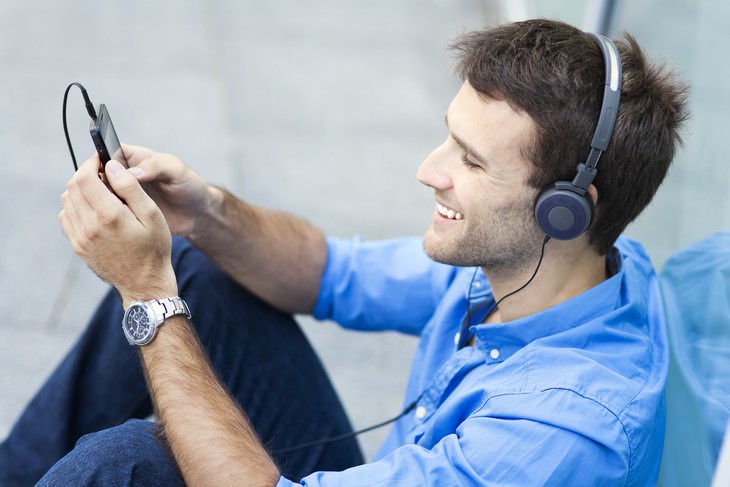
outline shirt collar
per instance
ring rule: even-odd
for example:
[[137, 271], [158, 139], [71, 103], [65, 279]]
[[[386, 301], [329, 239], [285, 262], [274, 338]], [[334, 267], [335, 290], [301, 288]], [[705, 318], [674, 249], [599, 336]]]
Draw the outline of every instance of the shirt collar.
[[[470, 331], [475, 337], [475, 347], [486, 354], [488, 363], [501, 362], [532, 341], [559, 333], [607, 313], [615, 309], [624, 273], [619, 252], [614, 248], [607, 256], [607, 271], [614, 271], [612, 276], [598, 285], [570, 299], [539, 313], [508, 322], [487, 324], [481, 323], [471, 326]], [[485, 312], [494, 302], [491, 292], [491, 287], [483, 273], [479, 271], [473, 285], [479, 282], [479, 286], [471, 291], [472, 303]]]

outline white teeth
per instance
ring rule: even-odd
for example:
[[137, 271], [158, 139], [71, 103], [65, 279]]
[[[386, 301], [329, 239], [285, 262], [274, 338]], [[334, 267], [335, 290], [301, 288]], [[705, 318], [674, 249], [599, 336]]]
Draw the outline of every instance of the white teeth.
[[463, 214], [452, 209], [450, 209], [438, 203], [437, 204], [437, 211], [443, 216], [449, 219], [454, 220], [463, 220]]

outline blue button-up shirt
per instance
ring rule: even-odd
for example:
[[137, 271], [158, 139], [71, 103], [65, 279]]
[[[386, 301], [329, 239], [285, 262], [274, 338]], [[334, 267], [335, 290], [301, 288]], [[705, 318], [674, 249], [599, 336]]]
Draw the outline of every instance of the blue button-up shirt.
[[[489, 282], [479, 270], [471, 284], [475, 268], [461, 268], [435, 263], [423, 254], [421, 239], [400, 239], [376, 243], [329, 239], [327, 262], [314, 315], [356, 330], [396, 330], [421, 336], [403, 404], [408, 404], [420, 397], [416, 408], [397, 422], [373, 462], [341, 472], [316, 472], [300, 480], [302, 485], [315, 486], [433, 485], [438, 486], [475, 485], [653, 485], [658, 473], [664, 434], [663, 390], [668, 366], [666, 339], [659, 291], [651, 263], [639, 244], [622, 238], [606, 264], [617, 271], [603, 283], [561, 304], [516, 321], [482, 325], [483, 314], [494, 301]], [[475, 346], [458, 349], [455, 344], [470, 303]], [[293, 485], [283, 477], [278, 485]]]

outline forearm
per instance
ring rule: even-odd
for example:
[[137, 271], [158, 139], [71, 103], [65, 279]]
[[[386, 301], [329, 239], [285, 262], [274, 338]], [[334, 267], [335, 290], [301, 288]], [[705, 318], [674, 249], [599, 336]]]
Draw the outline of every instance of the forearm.
[[170, 319], [161, 327], [157, 336], [151, 344], [140, 349], [141, 356], [157, 417], [187, 485], [275, 485], [279, 478], [279, 471], [262, 446], [246, 417], [215, 376], [190, 324], [185, 318], [179, 316]]
[[[188, 485], [239, 485], [243, 479], [250, 485], [274, 485], [279, 477], [277, 469], [261, 446], [243, 413], [217, 380], [189, 322], [181, 316], [172, 316], [160, 329], [155, 340], [139, 350], [157, 415]], [[160, 208], [143, 189], [134, 176], [113, 159], [105, 167], [105, 173], [114, 193], [99, 179], [100, 162], [96, 156], [84, 163], [70, 181], [61, 198], [63, 209], [59, 214], [59, 220], [74, 249], [100, 277], [114, 286], [122, 298], [124, 309], [128, 310], [133, 301], [178, 296], [178, 288], [171, 260], [171, 220], [179, 227], [190, 222], [183, 211], [172, 211], [168, 200], [164, 200], [170, 218], [166, 219]], [[200, 203], [206, 195], [203, 183], [189, 185], [193, 189], [187, 193], [202, 195], [193, 202]], [[137, 317], [129, 325], [133, 329], [143, 322]], [[185, 190], [179, 190], [178, 200], [188, 199]], [[148, 316], [147, 320], [152, 323], [155, 317]]]
[[326, 260], [326, 245], [324, 236], [319, 230], [307, 222], [290, 214], [247, 204], [226, 191], [216, 187], [210, 187], [211, 203], [203, 214], [197, 218], [194, 231], [187, 238], [205, 253], [236, 281], [273, 306], [290, 313], [310, 313], [317, 299], [319, 284]]

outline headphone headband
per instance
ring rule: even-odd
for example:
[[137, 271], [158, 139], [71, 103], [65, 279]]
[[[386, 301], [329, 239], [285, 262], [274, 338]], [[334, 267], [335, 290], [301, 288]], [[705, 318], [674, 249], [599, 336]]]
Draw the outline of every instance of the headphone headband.
[[[588, 33], [591, 38], [597, 43], [603, 54], [605, 70], [605, 76], [603, 100], [598, 121], [591, 144], [591, 148], [601, 152], [605, 151], [611, 138], [616, 120], [620, 98], [622, 82], [622, 68], [618, 51], [615, 45], [606, 37], [598, 34]], [[595, 162], [590, 155], [586, 163], [590, 167], [596, 167], [600, 153], [595, 156]]]
[[541, 193], [536, 200], [535, 213], [538, 224], [545, 233], [551, 237], [563, 240], [576, 238], [588, 229], [593, 219], [593, 202], [587, 194], [587, 190], [597, 173], [597, 165], [602, 152], [606, 150], [612, 136], [619, 108], [622, 80], [622, 67], [618, 50], [614, 44], [607, 37], [597, 34], [587, 33], [598, 45], [604, 58], [605, 76], [603, 99], [598, 120], [591, 144], [590, 152], [585, 163], [579, 163], [573, 181], [558, 181]]

